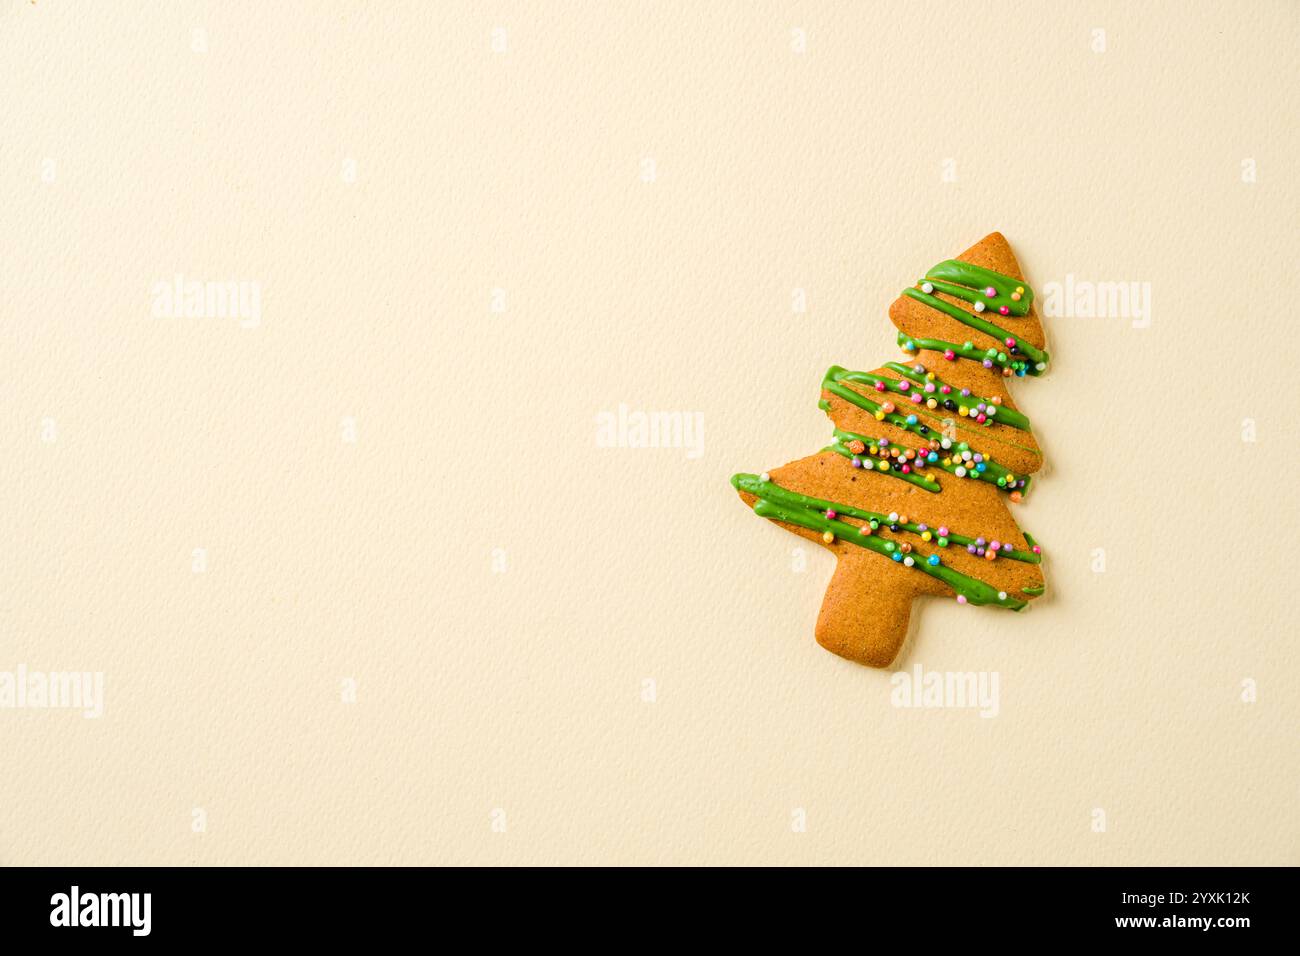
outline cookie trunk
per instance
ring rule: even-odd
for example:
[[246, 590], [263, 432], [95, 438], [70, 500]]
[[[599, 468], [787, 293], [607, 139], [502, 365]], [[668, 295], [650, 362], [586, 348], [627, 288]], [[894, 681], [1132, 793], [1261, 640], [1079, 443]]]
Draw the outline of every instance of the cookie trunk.
[[911, 588], [894, 580], [887, 586], [871, 587], [861, 559], [845, 555], [840, 557], [823, 602], [816, 626], [815, 637], [821, 646], [839, 656], [870, 667], [884, 668], [893, 663], [906, 639], [914, 595]]

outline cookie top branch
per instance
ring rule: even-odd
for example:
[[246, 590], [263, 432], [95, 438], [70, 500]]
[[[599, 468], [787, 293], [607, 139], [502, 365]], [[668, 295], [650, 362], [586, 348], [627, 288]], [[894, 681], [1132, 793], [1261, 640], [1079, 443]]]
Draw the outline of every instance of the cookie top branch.
[[1007, 377], [1043, 374], [1050, 362], [1041, 325], [1035, 310], [1033, 290], [1022, 278], [959, 259], [948, 259], [936, 265], [902, 295], [889, 312], [898, 331], [898, 343], [906, 352], [937, 351], [948, 361], [968, 360], [980, 363], [986, 369], [997, 370]]

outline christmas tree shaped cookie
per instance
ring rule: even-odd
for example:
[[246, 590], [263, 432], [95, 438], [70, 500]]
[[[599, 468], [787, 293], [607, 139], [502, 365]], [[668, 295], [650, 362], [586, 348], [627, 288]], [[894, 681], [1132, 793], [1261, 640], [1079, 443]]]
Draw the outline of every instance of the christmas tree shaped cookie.
[[815, 627], [818, 643], [842, 657], [880, 668], [891, 664], [906, 638], [912, 603], [920, 595], [948, 596], [963, 604], [1019, 610], [1044, 590], [1039, 546], [1017, 527], [1006, 503], [1021, 501], [1042, 461], [1029, 421], [1012, 402], [1005, 385], [1010, 378], [1043, 374], [1050, 362], [1032, 292], [1007, 241], [995, 232], [959, 256], [936, 265], [902, 293], [889, 310], [906, 360], [865, 372], [833, 366], [823, 378], [820, 404], [834, 424], [834, 442], [819, 453], [758, 475], [736, 474], [731, 482], [755, 513], [832, 550], [838, 561]]

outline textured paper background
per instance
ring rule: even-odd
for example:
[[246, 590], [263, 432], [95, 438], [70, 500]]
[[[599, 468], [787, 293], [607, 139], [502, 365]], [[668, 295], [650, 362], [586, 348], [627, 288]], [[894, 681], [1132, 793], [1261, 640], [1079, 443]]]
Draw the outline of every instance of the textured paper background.
[[[66, 711], [0, 710], [0, 863], [1299, 863], [1294, 548], [1297, 508], [1296, 343], [1298, 10], [1296, 4], [696, 4], [82, 4], [5, 0], [0, 17], [0, 410], [0, 669], [103, 670], [107, 711], [96, 721]], [[811, 631], [833, 559], [814, 548], [797, 574], [797, 539], [745, 512], [726, 480], [814, 452], [830, 439], [817, 388], [829, 363], [869, 369], [898, 355], [885, 309], [904, 284], [996, 228], [1009, 236], [1034, 287], [1066, 278], [1151, 283], [1153, 320], [1047, 318], [1052, 373], [1013, 385], [1050, 463], [1016, 518], [1046, 546], [1049, 595], [1024, 616], [926, 603], [900, 666], [1000, 673], [1000, 715], [891, 707], [889, 675], [845, 663], [815, 646]], [[151, 287], [174, 276], [260, 283], [262, 323], [153, 317]], [[596, 447], [596, 414], [619, 407], [703, 413], [704, 451]]]

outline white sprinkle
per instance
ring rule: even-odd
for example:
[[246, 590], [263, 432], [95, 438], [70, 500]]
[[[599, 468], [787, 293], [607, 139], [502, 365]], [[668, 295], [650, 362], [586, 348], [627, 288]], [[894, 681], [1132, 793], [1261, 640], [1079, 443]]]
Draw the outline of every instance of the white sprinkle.
[[934, 286], [929, 282], [924, 282], [921, 287], [921, 289], [924, 293], [929, 294], [933, 292]]
[[908, 567], [912, 567], [915, 563], [913, 558], [910, 555], [904, 558], [903, 564]]
[[1047, 366], [1045, 362], [1040, 362], [1035, 365], [1036, 370], [1041, 371], [1045, 370]]
[[1000, 591], [998, 594], [998, 600], [1006, 600], [1008, 594], [1004, 591]]
[[956, 477], [965, 477], [967, 473], [966, 469], [962, 466], [958, 466], [955, 470]]
[[761, 481], [765, 483], [770, 481], [770, 477], [769, 473], [765, 472], [759, 476]]
[[976, 312], [981, 312], [985, 311], [986, 306], [983, 302], [977, 301], [974, 306]]

